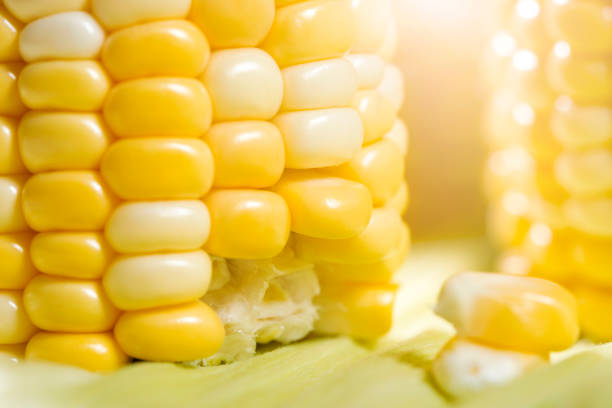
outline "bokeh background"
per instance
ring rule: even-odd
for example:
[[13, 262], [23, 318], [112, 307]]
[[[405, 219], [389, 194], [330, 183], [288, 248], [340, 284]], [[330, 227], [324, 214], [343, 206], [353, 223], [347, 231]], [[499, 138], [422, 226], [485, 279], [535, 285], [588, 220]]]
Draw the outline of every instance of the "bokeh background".
[[485, 206], [480, 183], [485, 154], [480, 127], [480, 115], [485, 96], [480, 68], [484, 47], [495, 26], [500, 0], [395, 0], [394, 9], [398, 24], [400, 40], [395, 61], [404, 73], [406, 81], [406, 99], [401, 115], [406, 122], [411, 133], [410, 148], [406, 170], [411, 193], [411, 201], [407, 216], [415, 240], [426, 240], [485, 234]]

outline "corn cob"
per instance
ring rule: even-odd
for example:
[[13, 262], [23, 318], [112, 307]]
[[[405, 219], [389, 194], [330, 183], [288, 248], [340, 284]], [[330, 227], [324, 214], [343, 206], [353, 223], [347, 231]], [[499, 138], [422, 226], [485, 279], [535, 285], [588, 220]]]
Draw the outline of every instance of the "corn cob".
[[579, 306], [581, 323], [584, 335], [598, 341], [612, 339], [612, 327], [604, 317], [611, 311], [609, 302], [602, 301], [611, 286], [610, 275], [612, 240], [610, 193], [612, 189], [612, 154], [610, 150], [612, 138], [612, 10], [608, 2], [599, 0], [540, 1], [521, 0], [511, 2], [501, 31], [494, 37], [487, 61], [488, 77], [496, 82], [485, 124], [487, 139], [493, 151], [489, 159], [485, 177], [485, 189], [491, 200], [490, 224], [493, 235], [506, 251], [500, 261], [500, 270], [510, 273], [528, 274], [552, 279], [564, 284], [576, 294]]
[[110, 371], [134, 359], [218, 364], [254, 354], [257, 343], [297, 341], [313, 330], [371, 338], [384, 334], [390, 327], [395, 289], [390, 280], [409, 249], [409, 233], [400, 216], [408, 202], [408, 190], [403, 178], [403, 161], [408, 147], [406, 127], [396, 116], [403, 99], [402, 75], [390, 62], [397, 39], [388, 2], [369, 0], [250, 1], [184, 0], [4, 0], [0, 34], [2, 130], [0, 140], [0, 205], [1, 297], [7, 324], [0, 327], [0, 342], [6, 353], [79, 366], [92, 371]]

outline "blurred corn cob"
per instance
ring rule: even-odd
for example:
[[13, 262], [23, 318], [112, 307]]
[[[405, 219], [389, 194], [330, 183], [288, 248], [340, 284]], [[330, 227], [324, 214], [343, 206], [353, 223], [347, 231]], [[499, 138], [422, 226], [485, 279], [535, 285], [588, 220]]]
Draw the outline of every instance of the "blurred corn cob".
[[500, 30], [492, 39], [486, 62], [486, 76], [493, 90], [485, 122], [487, 139], [492, 150], [486, 169], [485, 188], [491, 202], [490, 220], [491, 232], [505, 252], [500, 261], [500, 269], [505, 272], [546, 277], [565, 284], [577, 297], [583, 334], [597, 341], [612, 340], [612, 323], [608, 317], [612, 310], [610, 298], [612, 284], [612, 5], [606, 0], [520, 0], [509, 2]]
[[204, 365], [230, 361], [253, 354], [257, 343], [296, 341], [314, 330], [374, 339], [389, 330], [395, 290], [391, 280], [409, 247], [409, 231], [400, 218], [409, 197], [402, 173], [408, 138], [404, 124], [396, 116], [403, 98], [402, 74], [391, 63], [397, 37], [388, 0], [312, 0], [308, 1], [240, 0], [4, 0], [0, 49], [2, 68], [0, 183], [0, 315], [0, 344], [11, 354], [24, 357], [72, 364], [100, 372], [115, 369], [133, 358], [158, 361], [195, 361]]

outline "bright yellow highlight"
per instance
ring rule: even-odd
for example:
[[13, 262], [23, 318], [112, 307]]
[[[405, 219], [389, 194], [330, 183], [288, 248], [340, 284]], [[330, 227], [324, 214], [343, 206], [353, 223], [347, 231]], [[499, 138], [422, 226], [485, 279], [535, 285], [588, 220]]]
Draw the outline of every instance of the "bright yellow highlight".
[[18, 122], [14, 119], [0, 116], [0, 174], [17, 174], [25, 172], [25, 166], [23, 165], [19, 147], [17, 132], [17, 126]]
[[22, 189], [27, 179], [27, 175], [15, 175], [13, 176], [0, 176], [0, 233], [28, 231], [28, 228], [22, 210]]
[[24, 26], [8, 12], [4, 7], [0, 5], [0, 61], [19, 61], [21, 58], [18, 46], [19, 33]]

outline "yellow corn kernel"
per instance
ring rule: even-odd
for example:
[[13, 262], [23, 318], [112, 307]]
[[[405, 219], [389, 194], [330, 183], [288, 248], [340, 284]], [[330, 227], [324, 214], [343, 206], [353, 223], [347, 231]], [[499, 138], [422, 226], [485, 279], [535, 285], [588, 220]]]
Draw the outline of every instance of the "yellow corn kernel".
[[398, 66], [392, 64], [388, 64], [384, 67], [382, 79], [376, 88], [380, 92], [392, 102], [397, 112], [402, 106], [404, 101], [405, 91], [404, 78], [402, 73]]
[[293, 235], [293, 245], [297, 256], [311, 262], [320, 263], [361, 264], [378, 262], [401, 244], [403, 233], [403, 224], [400, 217], [395, 211], [388, 209], [374, 209], [368, 225], [358, 236], [344, 240], [315, 238], [297, 234]]
[[383, 336], [392, 326], [393, 308], [397, 287], [393, 284], [367, 284], [345, 283], [334, 284], [327, 283], [322, 287], [320, 295], [314, 299], [318, 309], [318, 318], [315, 323], [315, 331], [326, 334], [342, 334], [360, 338], [371, 339]]
[[212, 186], [214, 167], [212, 154], [206, 143], [197, 139], [125, 139], [112, 144], [105, 154], [101, 166], [101, 173], [111, 189], [120, 197], [128, 200], [147, 199], [198, 198], [204, 195]]
[[583, 285], [579, 285], [572, 289], [578, 305], [581, 330], [584, 336], [594, 341], [601, 342], [607, 342], [612, 340], [612, 321], [609, 316], [612, 312], [612, 291], [609, 289], [602, 289], [590, 286]]
[[16, 344], [0, 345], [0, 358], [6, 359], [15, 363], [19, 362], [23, 359], [25, 355], [25, 351], [26, 343], [22, 343], [20, 344]]
[[113, 326], [119, 313], [113, 306], [105, 295], [101, 282], [97, 281], [81, 280], [50, 276], [41, 274], [31, 280], [23, 292], [23, 301], [28, 315], [34, 324], [41, 329], [50, 331], [83, 333], [92, 332], [99, 332], [110, 330]]
[[610, 251], [612, 240], [609, 238], [601, 238], [585, 235], [572, 236], [572, 241], [573, 247], [570, 255], [572, 258], [576, 276], [582, 281], [598, 286], [612, 287], [612, 274], [609, 273], [612, 268], [612, 251]]
[[404, 158], [393, 142], [382, 140], [364, 147], [346, 164], [333, 168], [329, 169], [329, 173], [356, 181], [365, 185], [370, 191], [372, 195], [374, 205], [379, 207], [383, 205], [394, 196], [400, 186], [404, 176]]
[[351, 105], [360, 115], [364, 130], [364, 145], [373, 142], [381, 138], [385, 133], [391, 129], [394, 123], [396, 115], [396, 110], [392, 102], [379, 91], [375, 90], [361, 90], [356, 93], [352, 101]]
[[226, 0], [220, 2], [216, 0], [193, 0], [189, 18], [193, 20], [203, 31], [213, 48], [254, 47], [262, 41], [270, 29], [274, 20], [275, 10], [274, 0]]
[[389, 62], [395, 57], [397, 49], [398, 39], [398, 31], [397, 24], [394, 18], [391, 18], [387, 24], [387, 28], [384, 40], [380, 47], [376, 52], [376, 54], [382, 57], [384, 61]]
[[32, 109], [58, 109], [82, 111], [95, 111], [101, 108], [110, 86], [109, 79], [99, 63], [92, 61], [72, 61], [56, 60], [54, 61], [45, 61], [28, 64], [22, 71], [19, 77], [19, 93], [25, 105]]
[[47, 0], [4, 0], [4, 4], [9, 11], [20, 20], [24, 22], [29, 22], [33, 20], [53, 14], [62, 12], [84, 10], [87, 8], [88, 0], [55, 0], [51, 1]]
[[283, 93], [283, 82], [280, 70], [273, 59], [265, 52], [257, 48], [241, 48], [224, 50], [213, 52], [208, 65], [202, 77], [203, 82], [210, 93], [213, 107], [213, 116], [216, 121], [255, 119], [267, 120], [273, 117], [279, 109], [282, 101]]
[[431, 370], [434, 379], [440, 388], [453, 397], [465, 397], [472, 396], [489, 387], [502, 385], [515, 379], [528, 371], [545, 364], [547, 361], [543, 356], [507, 350], [493, 348], [460, 338], [456, 338], [447, 344], [433, 362]]
[[21, 57], [18, 46], [19, 42], [19, 34], [22, 29], [23, 25], [16, 19], [0, 4], [0, 61], [17, 61], [21, 60]]
[[21, 156], [18, 145], [17, 126], [17, 121], [11, 118], [0, 116], [0, 174], [16, 174], [25, 172], [25, 167], [22, 162]]
[[505, 274], [524, 276], [530, 275], [532, 270], [532, 263], [531, 261], [520, 248], [513, 248], [505, 251], [500, 254], [496, 263], [495, 271]]
[[499, 201], [492, 204], [489, 209], [487, 217], [489, 232], [494, 241], [502, 246], [515, 246], [519, 245], [523, 242], [530, 227], [529, 213], [530, 205], [529, 199], [523, 192], [515, 190], [508, 190], [503, 195]]
[[289, 237], [290, 225], [290, 216], [288, 206], [282, 197], [272, 192], [242, 189], [244, 190], [216, 190], [207, 195], [204, 200], [209, 209], [211, 216], [211, 227], [210, 236], [204, 248], [211, 255], [229, 258], [248, 259], [262, 259], [274, 257], [282, 251], [286, 244]]
[[26, 108], [23, 103], [19, 92], [18, 79], [22, 73], [23, 63], [9, 63], [7, 64], [0, 64], [0, 114], [11, 116], [18, 116], [25, 112]]
[[283, 113], [277, 116], [273, 121], [278, 127], [284, 139], [285, 145], [286, 161], [285, 165], [287, 168], [302, 169], [327, 167], [347, 162], [358, 152], [363, 142], [364, 134], [363, 127], [359, 115], [351, 108], [332, 108], [331, 109], [311, 110]]
[[261, 45], [263, 49], [270, 53], [281, 67], [330, 58], [339, 57], [345, 54], [353, 45], [354, 37], [355, 22], [348, 2], [343, 0], [313, 0], [290, 5], [277, 9], [274, 22], [268, 35]]
[[538, 222], [531, 225], [525, 237], [522, 247], [523, 252], [527, 255], [531, 262], [531, 274], [558, 282], [566, 282], [572, 278], [575, 274], [575, 269], [572, 264], [570, 243], [573, 238], [572, 233], [562, 230], [554, 229], [544, 223]]
[[610, 5], [605, 1], [549, 1], [547, 17], [548, 30], [555, 39], [567, 41], [577, 52], [586, 53], [612, 54], [612, 18], [610, 18]]
[[27, 179], [27, 175], [15, 175], [13, 176], [0, 176], [0, 233], [28, 231], [28, 228], [22, 210], [22, 191]]
[[[529, 190], [533, 184], [533, 175], [536, 169], [536, 161], [523, 146], [510, 146], [501, 150], [493, 151], [489, 156], [486, 163], [483, 182], [486, 195], [491, 199], [497, 199], [504, 196], [508, 190]], [[509, 207], [515, 207], [514, 204]]]
[[207, 240], [210, 230], [210, 218], [208, 210], [201, 201], [186, 201], [131, 202], [120, 204], [110, 217], [106, 226], [106, 236], [111, 246], [120, 253], [128, 253], [193, 250], [202, 246]]
[[400, 153], [405, 157], [408, 151], [409, 141], [409, 134], [403, 119], [397, 118], [394, 123], [393, 127], [387, 132], [383, 135], [382, 139], [387, 140], [393, 142], [396, 148], [398, 148]]
[[352, 48], [352, 52], [373, 53], [380, 49], [384, 42], [389, 24], [393, 20], [391, 6], [389, 0], [351, 0], [351, 6], [354, 14], [356, 34], [355, 35], [355, 41]]
[[385, 203], [384, 207], [392, 209], [401, 215], [404, 214], [408, 206], [410, 198], [409, 193], [408, 185], [404, 179], [400, 185], [400, 186], [391, 198]]
[[29, 226], [38, 231], [65, 230], [95, 230], [102, 229], [109, 214], [115, 203], [115, 199], [105, 185], [97, 173], [88, 171], [64, 171], [37, 174], [29, 178], [23, 189], [22, 205], [25, 218]]
[[206, 293], [211, 279], [211, 261], [207, 254], [202, 250], [191, 252], [129, 256], [122, 256], [116, 259], [108, 269], [104, 276], [103, 285], [112, 303], [121, 310], [137, 310], [179, 304], [197, 300]]
[[560, 41], [555, 44], [554, 49], [550, 56], [548, 70], [548, 78], [553, 89], [558, 93], [567, 95], [578, 101], [592, 104], [612, 102], [612, 59], [594, 56], [576, 55], [568, 43]]
[[19, 233], [15, 234], [0, 234], [0, 289], [23, 289], [31, 278], [37, 273], [30, 258], [30, 244], [32, 237], [32, 233]]
[[570, 98], [566, 96], [560, 96], [555, 103], [555, 108], [552, 113], [550, 126], [553, 134], [557, 140], [566, 148], [572, 150], [586, 149], [606, 145], [610, 145], [612, 141], [612, 107], [601, 105], [581, 105], [577, 104]]
[[99, 163], [111, 140], [111, 134], [103, 122], [101, 115], [93, 113], [44, 112], [30, 111], [23, 116], [19, 125], [19, 140], [21, 155], [28, 170], [35, 173], [53, 170], [69, 170], [92, 169], [99, 167]]
[[570, 292], [555, 283], [537, 278], [487, 273], [465, 272], [454, 275], [444, 285], [439, 296], [436, 312], [454, 325], [459, 336], [497, 347], [532, 353], [544, 353], [569, 348], [577, 339], [579, 331], [577, 317], [576, 303]]
[[612, 198], [590, 199], [580, 199], [570, 198], [564, 205], [563, 210], [569, 225], [573, 228], [583, 233], [601, 237], [612, 238]]
[[34, 21], [25, 26], [19, 37], [19, 48], [22, 58], [27, 62], [31, 62], [46, 59], [83, 59], [96, 58], [103, 44], [105, 35], [103, 30], [97, 22], [90, 14], [80, 11], [73, 11], [54, 14]]
[[37, 329], [32, 323], [26, 312], [22, 298], [22, 291], [12, 291], [2, 290], [0, 293], [0, 321], [2, 321], [2, 325], [0, 325], [0, 344], [16, 344], [25, 342], [35, 333]]
[[116, 80], [123, 80], [151, 76], [176, 76], [195, 77], [203, 72], [210, 55], [209, 45], [206, 38], [198, 28], [190, 22], [183, 20], [169, 20], [133, 26], [117, 31], [110, 35], [104, 45], [102, 53], [102, 61], [111, 76]]
[[285, 68], [281, 71], [283, 76], [284, 90], [281, 110], [288, 111], [342, 107], [349, 106], [357, 88], [357, 79], [355, 70], [349, 62], [343, 59], [334, 58], [325, 60], [296, 65]]
[[561, 186], [574, 196], [589, 197], [595, 197], [608, 194], [612, 191], [612, 151], [604, 148], [597, 148], [581, 152], [564, 152], [557, 159], [555, 165], [555, 175], [557, 180]]
[[327, 177], [312, 171], [297, 171], [285, 173], [277, 185], [273, 187], [274, 191], [284, 198], [288, 205], [291, 217], [291, 231], [311, 237], [330, 239], [346, 239], [354, 237], [361, 233], [367, 226], [371, 217], [373, 205], [371, 196], [367, 188], [359, 183], [335, 177]]
[[375, 54], [347, 54], [344, 58], [352, 64], [356, 73], [357, 85], [357, 89], [372, 89], [377, 87], [381, 82], [383, 78], [383, 73], [385, 66], [384, 60], [379, 56]]
[[89, 371], [98, 372], [108, 372], [116, 370], [129, 362], [129, 358], [120, 348], [114, 339], [111, 333], [79, 334], [65, 333], [48, 333], [40, 332], [33, 336], [28, 343], [25, 352], [26, 360], [47, 361], [79, 367]]
[[119, 319], [114, 330], [115, 337], [123, 350], [130, 356], [141, 359], [155, 361], [167, 361], [171, 362], [201, 359], [213, 354], [222, 346], [224, 335], [224, 329], [223, 324], [212, 309], [202, 302], [198, 301], [184, 305], [140, 311], [125, 312]]
[[326, 263], [315, 265], [315, 270], [319, 279], [323, 286], [330, 282], [334, 282], [338, 284], [343, 284], [343, 282], [352, 282], [381, 284], [388, 283], [392, 280], [394, 275], [403, 263], [410, 248], [410, 232], [407, 226], [403, 223], [402, 237], [398, 247], [393, 249], [381, 260], [373, 263], [355, 264], [348, 264]]
[[104, 116], [108, 124], [115, 134], [120, 137], [191, 137], [196, 138], [202, 136], [210, 126], [212, 115], [212, 110], [210, 98], [206, 89], [199, 81], [189, 78], [146, 78], [124, 82], [117, 85], [110, 92], [104, 106]]
[[203, 138], [211, 149], [214, 160], [214, 186], [229, 188], [236, 187], [257, 188], [268, 187], [276, 183], [280, 178], [285, 166], [285, 152], [283, 139], [277, 127], [271, 123], [264, 121], [240, 121], [214, 124]]
[[48, 233], [40, 233], [35, 236], [30, 247], [32, 262], [40, 272], [52, 275], [81, 279], [96, 279], [101, 277], [114, 254], [102, 234], [95, 232], [50, 232]]
[[112, 30], [127, 26], [154, 20], [160, 20], [186, 17], [189, 11], [191, 4], [191, 0], [116, 0], [91, 0], [93, 13], [102, 23], [107, 29]]

